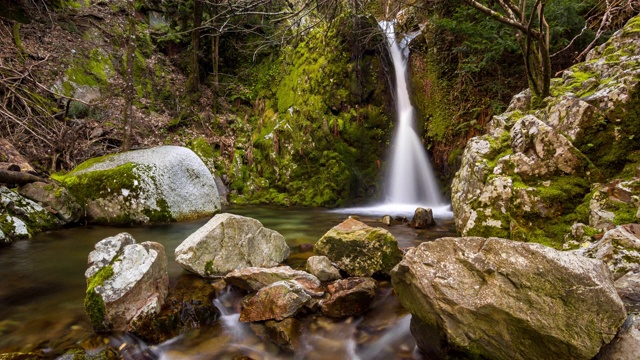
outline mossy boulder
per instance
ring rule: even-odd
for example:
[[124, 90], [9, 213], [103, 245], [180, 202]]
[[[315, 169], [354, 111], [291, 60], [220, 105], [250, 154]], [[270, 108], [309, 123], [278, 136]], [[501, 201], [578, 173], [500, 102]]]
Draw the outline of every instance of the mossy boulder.
[[442, 238], [432, 242], [427, 242], [409, 250], [391, 274], [393, 286], [402, 305], [413, 314], [412, 332], [423, 354], [428, 357], [443, 358], [457, 351], [475, 359], [591, 359], [603, 345], [610, 342], [626, 318], [626, 311], [614, 287], [610, 272], [604, 263], [569, 252], [561, 252], [539, 244], [524, 243], [495, 238], [464, 237], [460, 238]]
[[640, 94], [638, 90], [640, 62], [640, 36], [633, 29], [635, 23], [632, 19], [625, 28], [613, 36], [606, 44], [591, 52], [585, 63], [578, 64], [565, 71], [561, 78], [552, 80], [552, 95], [533, 108], [525, 93], [516, 95], [506, 113], [494, 116], [488, 125], [487, 134], [470, 140], [463, 154], [461, 167], [452, 182], [452, 203], [458, 232], [466, 236], [499, 236], [518, 240], [538, 242], [558, 248], [562, 247], [565, 235], [570, 233], [572, 225], [579, 222], [586, 223], [597, 229], [609, 229], [616, 225], [637, 221], [637, 202], [612, 200], [609, 194], [603, 195], [602, 191], [593, 193], [591, 188], [594, 183], [609, 182], [615, 179], [630, 180], [635, 176], [635, 169], [640, 161], [640, 143], [635, 138], [640, 132]]
[[95, 331], [128, 331], [132, 329], [131, 322], [159, 313], [167, 295], [169, 283], [167, 267], [167, 258], [163, 245], [153, 242], [145, 242], [138, 245], [129, 233], [121, 233], [115, 236], [103, 239], [95, 245], [94, 250], [88, 255], [88, 268], [85, 273], [87, 284], [85, 303], [85, 309]]
[[398, 247], [397, 241], [393, 235], [383, 228], [374, 228], [352, 218], [350, 218], [329, 230], [314, 246], [314, 252], [319, 255], [324, 255], [337, 265], [340, 269], [352, 276], [371, 276], [377, 273], [388, 274], [391, 270], [402, 258], [402, 252]]
[[0, 246], [7, 245], [11, 243], [13, 239], [29, 238], [34, 234], [40, 231], [48, 230], [62, 227], [63, 223], [53, 213], [34, 201], [24, 197], [15, 191], [4, 187], [0, 187]]
[[34, 182], [21, 186], [17, 191], [22, 195], [32, 200], [40, 203], [49, 208], [51, 212], [63, 222], [67, 224], [77, 222], [83, 217], [83, 210], [75, 198], [63, 187], [55, 183]]
[[82, 204], [89, 219], [95, 223], [123, 225], [180, 221], [212, 215], [220, 209], [220, 201], [213, 176], [199, 158], [190, 149], [174, 146], [164, 146], [109, 155], [89, 160], [79, 165], [71, 173], [53, 176]]

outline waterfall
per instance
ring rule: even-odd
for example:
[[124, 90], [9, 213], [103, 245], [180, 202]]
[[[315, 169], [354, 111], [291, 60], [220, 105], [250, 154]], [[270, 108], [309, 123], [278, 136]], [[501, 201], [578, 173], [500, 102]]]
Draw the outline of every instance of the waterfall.
[[405, 38], [402, 42], [397, 42], [393, 22], [382, 21], [378, 23], [385, 33], [388, 47], [393, 60], [396, 83], [397, 123], [391, 146], [390, 164], [387, 178], [385, 202], [392, 204], [407, 205], [417, 205], [429, 207], [436, 207], [444, 205], [436, 180], [425, 150], [415, 130], [415, 111], [410, 101], [407, 83], [407, 73], [406, 69], [409, 38]]

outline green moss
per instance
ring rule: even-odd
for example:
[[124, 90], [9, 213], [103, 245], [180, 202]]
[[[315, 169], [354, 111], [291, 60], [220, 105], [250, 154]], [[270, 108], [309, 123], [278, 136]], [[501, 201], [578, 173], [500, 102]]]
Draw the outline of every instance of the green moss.
[[214, 275], [215, 272], [213, 266], [213, 260], [209, 260], [211, 261], [207, 261], [205, 265], [205, 274], [209, 276]]
[[[158, 209], [146, 209], [142, 212], [148, 217], [150, 222], [155, 223], [165, 223], [175, 221], [171, 213], [170, 209], [165, 199], [159, 199], [155, 201]], [[131, 219], [127, 222], [121, 222], [124, 224], [131, 224]]]
[[206, 138], [200, 136], [187, 142], [187, 147], [196, 153], [200, 158], [204, 160], [213, 159], [215, 154], [214, 153], [212, 145], [210, 145]]
[[84, 302], [85, 310], [95, 331], [104, 331], [108, 330], [104, 323], [104, 319], [106, 311], [103, 299], [95, 290], [96, 287], [102, 285], [103, 283], [114, 275], [113, 269], [111, 265], [107, 265], [101, 269], [87, 280], [87, 287], [85, 300]]

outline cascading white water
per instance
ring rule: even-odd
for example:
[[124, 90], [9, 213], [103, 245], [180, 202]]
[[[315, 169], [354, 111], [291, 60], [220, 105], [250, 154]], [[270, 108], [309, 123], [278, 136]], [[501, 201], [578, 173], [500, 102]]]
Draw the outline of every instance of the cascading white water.
[[386, 202], [390, 204], [436, 207], [444, 205], [436, 180], [424, 148], [415, 130], [415, 111], [410, 101], [406, 75], [406, 54], [403, 58], [403, 49], [408, 49], [409, 39], [405, 38], [402, 42], [397, 42], [393, 22], [383, 21], [378, 23], [385, 33], [388, 47], [393, 60], [396, 82], [396, 98], [398, 119], [394, 136], [391, 145], [390, 165], [387, 180]]

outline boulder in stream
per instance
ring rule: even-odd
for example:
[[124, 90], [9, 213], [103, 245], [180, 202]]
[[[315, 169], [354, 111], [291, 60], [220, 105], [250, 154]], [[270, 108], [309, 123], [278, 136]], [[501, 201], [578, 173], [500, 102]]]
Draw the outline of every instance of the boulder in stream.
[[159, 313], [167, 295], [169, 283], [167, 268], [167, 259], [164, 248], [161, 244], [153, 242], [145, 242], [138, 245], [129, 233], [121, 233], [115, 236], [104, 239], [97, 243], [88, 258], [88, 268], [85, 273], [87, 284], [85, 303], [85, 309], [95, 331], [131, 331], [131, 322]]
[[352, 277], [346, 279], [338, 280], [328, 285], [326, 290], [329, 294], [329, 298], [324, 300], [320, 303], [323, 314], [329, 317], [338, 318], [361, 315], [368, 310], [376, 294], [377, 284], [373, 278], [365, 277]]
[[304, 287], [295, 281], [287, 280], [276, 282], [261, 289], [254, 295], [244, 300], [242, 309], [239, 320], [242, 322], [249, 322], [269, 320], [275, 320], [280, 321], [293, 316], [301, 310], [309, 303], [312, 298], [306, 291]]
[[338, 269], [334, 267], [330, 260], [325, 256], [312, 256], [307, 259], [306, 266], [307, 271], [314, 275], [321, 281], [330, 281], [337, 280], [342, 278]]
[[322, 296], [323, 290], [319, 279], [313, 275], [303, 271], [295, 270], [288, 266], [278, 266], [280, 267], [266, 268], [252, 267], [235, 270], [227, 274], [224, 279], [226, 283], [248, 291], [255, 292], [278, 281], [289, 280], [297, 282], [305, 288], [309, 294], [314, 295]]
[[425, 356], [444, 357], [448, 351], [461, 351], [481, 358], [502, 359], [591, 359], [603, 345], [609, 343], [626, 318], [626, 312], [613, 284], [613, 280], [607, 266], [599, 260], [590, 259], [571, 252], [561, 252], [542, 245], [495, 238], [465, 237], [461, 238], [442, 238], [432, 242], [427, 242], [409, 250], [392, 272], [392, 283], [402, 305], [413, 314], [412, 332]]
[[109, 155], [85, 161], [68, 174], [52, 176], [62, 184], [84, 207], [88, 218], [95, 223], [122, 225], [179, 221], [209, 216], [220, 210], [220, 201], [213, 176], [197, 155], [187, 148], [174, 146], [163, 146], [154, 148]]
[[187, 270], [204, 277], [210, 277], [223, 276], [236, 269], [251, 267], [274, 267], [288, 257], [290, 250], [283, 236], [276, 231], [266, 228], [256, 219], [226, 213], [216, 215], [212, 219], [182, 242], [175, 250], [176, 262]]
[[326, 256], [342, 270], [352, 276], [370, 276], [376, 273], [388, 274], [393, 267], [402, 259], [402, 253], [394, 236], [383, 228], [373, 228], [353, 218], [349, 218], [330, 230], [315, 244], [314, 253]]
[[433, 217], [433, 213], [432, 209], [428, 208], [426, 209], [419, 206], [415, 211], [415, 212], [410, 225], [414, 228], [419, 229], [423, 229], [436, 225]]

